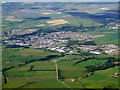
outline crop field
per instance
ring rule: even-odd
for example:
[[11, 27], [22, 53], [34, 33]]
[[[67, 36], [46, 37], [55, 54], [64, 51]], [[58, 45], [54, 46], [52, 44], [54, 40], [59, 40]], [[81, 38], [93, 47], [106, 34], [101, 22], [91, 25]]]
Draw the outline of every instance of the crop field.
[[69, 22], [62, 19], [58, 19], [60, 20], [47, 21], [48, 24], [52, 26], [57, 25], [69, 23]]

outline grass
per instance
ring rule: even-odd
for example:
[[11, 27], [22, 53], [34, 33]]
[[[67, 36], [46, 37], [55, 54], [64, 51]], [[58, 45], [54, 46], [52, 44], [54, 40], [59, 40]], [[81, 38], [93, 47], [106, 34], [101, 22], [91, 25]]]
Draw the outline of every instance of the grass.
[[9, 83], [10, 81], [11, 83], [18, 82], [28, 82], [26, 83], [31, 82], [39, 82], [49, 80], [56, 80], [56, 78], [48, 77], [47, 78], [41, 77], [7, 77]]
[[55, 59], [51, 59], [54, 60], [60, 60], [58, 61], [64, 60], [68, 61], [75, 60], [79, 60], [83, 58], [79, 55], [65, 55], [67, 56], [57, 58]]
[[[18, 67], [11, 69], [6, 72], [6, 76], [9, 77], [47, 77], [45, 78], [50, 77], [55, 77], [56, 76], [56, 72], [54, 71], [48, 71], [51, 70], [55, 70], [55, 64], [51, 62], [45, 61], [44, 62], [40, 61], [35, 61], [37, 62], [33, 62], [24, 66], [20, 67]], [[37, 71], [27, 71], [30, 70], [31, 66], [33, 66], [33, 69], [31, 70], [39, 70]], [[38, 71], [40, 70], [49, 70], [47, 71]]]
[[52, 62], [44, 61], [46, 62], [35, 62], [28, 65], [30, 65], [34, 66], [32, 70], [55, 70], [55, 64]]
[[[4, 50], [3, 48], [2, 55], [3, 59], [2, 57], [3, 61], [3, 68], [6, 67], [14, 66], [18, 66], [18, 64], [22, 64], [26, 62], [27, 61], [29, 61], [35, 59], [41, 59], [46, 57], [50, 55], [60, 55], [60, 54], [56, 52], [44, 51], [45, 50], [32, 49], [18, 48], [5, 48]], [[11, 62], [7, 63], [6, 62], [6, 61], [10, 61], [11, 59]]]
[[83, 70], [61, 70], [61, 76], [64, 78], [71, 78], [80, 77], [84, 75], [85, 73], [85, 71]]
[[76, 81], [78, 82], [67, 81], [63, 81], [64, 83], [68, 85], [72, 88], [76, 88], [83, 89], [85, 88], [84, 85], [81, 84], [81, 82]]
[[22, 49], [24, 50], [20, 50], [19, 52], [22, 56], [27, 57], [31, 56], [31, 55], [35, 56], [44, 57], [50, 55], [61, 55], [58, 53], [54, 52], [46, 51], [35, 49]]
[[[118, 44], [118, 32], [114, 32], [116, 33], [104, 33], [102, 34], [106, 36], [100, 38], [97, 38], [93, 39], [93, 42], [94, 40], [97, 45], [110, 44]], [[99, 39], [99, 42], [98, 40]]]
[[11, 90], [12, 90], [12, 88], [17, 88], [18, 88], [26, 84], [26, 82], [11, 82], [13, 83], [10, 82], [8, 83], [7, 84], [3, 86], [3, 90], [5, 88], [9, 88], [10, 89], [11, 88]]
[[32, 56], [30, 55], [36, 56], [40, 55], [38, 54], [45, 52], [41, 50], [29, 49], [23, 49], [25, 50], [20, 50], [19, 52], [22, 56], [27, 57]]
[[6, 71], [6, 76], [9, 77], [46, 77], [44, 78], [51, 77], [56, 77], [56, 72], [54, 71], [20, 71], [16, 72], [12, 72], [8, 73]]
[[111, 77], [113, 76], [111, 75], [118, 72], [118, 68], [116, 67], [112, 67], [114, 68], [108, 68], [110, 69], [96, 71], [94, 74], [86, 78], [81, 79], [82, 82], [86, 85], [87, 85], [88, 89], [90, 87], [95, 88], [97, 88], [93, 86], [97, 86], [97, 85], [102, 87], [111, 88], [118, 88], [118, 78]]
[[97, 45], [110, 44], [117, 44], [118, 46], [118, 30], [106, 30], [104, 27], [103, 29], [92, 31], [88, 31], [87, 33], [94, 35], [104, 35], [106, 36], [102, 37], [92, 39]]
[[20, 67], [17, 67], [9, 70], [8, 72], [17, 72], [26, 71], [30, 69], [30, 66], [24, 66]]
[[68, 88], [66, 86], [56, 80], [51, 80], [53, 81], [49, 80], [48, 81], [44, 81], [35, 83], [28, 85], [27, 85], [22, 88]]
[[[64, 61], [65, 62], [59, 62], [58, 64], [58, 68], [60, 71], [60, 75], [64, 78], [69, 78], [80, 77], [86, 73], [85, 70], [87, 69], [73, 66], [73, 62], [69, 63]], [[69, 62], [70, 62], [70, 61], [69, 60]]]
[[90, 60], [84, 61], [80, 63], [79, 62], [76, 66], [85, 68], [87, 66], [91, 66], [95, 65], [96, 66], [103, 65], [109, 60], [102, 60], [92, 59]]
[[89, 19], [85, 18], [77, 17], [69, 16], [71, 17], [67, 17], [64, 19], [68, 21], [69, 22], [70, 22], [71, 25], [78, 26], [81, 24], [83, 24], [84, 27], [99, 26], [103, 25], [100, 23], [98, 23]]

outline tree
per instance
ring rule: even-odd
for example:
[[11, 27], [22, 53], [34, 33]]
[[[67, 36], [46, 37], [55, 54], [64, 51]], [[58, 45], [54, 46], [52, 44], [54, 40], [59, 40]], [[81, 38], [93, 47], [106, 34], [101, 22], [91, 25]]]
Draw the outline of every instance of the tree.
[[79, 29], [83, 29], [84, 28], [83, 24], [80, 24]]

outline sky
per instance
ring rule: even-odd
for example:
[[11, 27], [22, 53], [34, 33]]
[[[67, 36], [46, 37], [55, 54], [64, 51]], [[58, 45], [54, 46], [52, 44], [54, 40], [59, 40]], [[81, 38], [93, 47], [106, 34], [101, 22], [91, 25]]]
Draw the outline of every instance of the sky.
[[1, 1], [10, 1], [23, 2], [32, 2], [30, 1], [37, 2], [119, 2], [120, 0], [0, 0]]

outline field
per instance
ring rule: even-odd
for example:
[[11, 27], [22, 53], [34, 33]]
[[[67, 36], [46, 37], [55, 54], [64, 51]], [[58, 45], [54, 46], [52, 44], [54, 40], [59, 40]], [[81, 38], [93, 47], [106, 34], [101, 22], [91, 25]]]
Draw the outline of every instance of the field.
[[[60, 61], [61, 62], [57, 62], [59, 72], [58, 73], [59, 76], [58, 76], [61, 81], [66, 84], [72, 88], [99, 88], [106, 87], [110, 85], [111, 85], [111, 83], [115, 84], [115, 87], [117, 87], [117, 83], [116, 85], [115, 83], [117, 79], [113, 77], [111, 77], [112, 74], [117, 72], [118, 68], [117, 67], [103, 70], [97, 71], [88, 77], [84, 78], [82, 77], [85, 76], [87, 74], [89, 74], [90, 73], [86, 71], [85, 64], [86, 66], [93, 65], [98, 65], [94, 63], [99, 63], [103, 64], [105, 63], [101, 61], [103, 60], [98, 60], [101, 62], [96, 62], [97, 60], [96, 59], [84, 61], [80, 63], [76, 64], [78, 65], [72, 65], [75, 63], [80, 60], [66, 60], [70, 57], [74, 57], [72, 56], [65, 56], [68, 58], [64, 58], [65, 61], [62, 61], [64, 59], [59, 59]], [[55, 64], [53, 61], [52, 63], [53, 59], [52, 61], [38, 61], [32, 62], [23, 66], [19, 67], [16, 67], [9, 70], [5, 72], [5, 75], [7, 78], [8, 83], [4, 85], [4, 88], [12, 87], [9, 85], [15, 85], [15, 83], [20, 83], [18, 86], [18, 84], [14, 87], [11, 88], [38, 88], [36, 87], [41, 88], [56, 88], [58, 87], [63, 88], [67, 88], [66, 86], [61, 83], [57, 81], [56, 80], [56, 71]], [[73, 82], [72, 79], [78, 80], [74, 82]], [[102, 83], [107, 83], [109, 84], [107, 84], [103, 85]], [[108, 80], [112, 81], [109, 83], [108, 83], [110, 81]], [[93, 82], [97, 82], [97, 84], [95, 83]], [[78, 58], [80, 58], [79, 55]], [[104, 61], [106, 61], [105, 59]], [[76, 56], [77, 58], [77, 55]], [[107, 78], [108, 77], [110, 78]], [[57, 85], [54, 85], [55, 84]]]
[[15, 19], [11, 19], [9, 18], [5, 20], [10, 21], [21, 21], [23, 20]]
[[97, 71], [92, 75], [86, 78], [81, 79], [82, 82], [87, 85], [87, 88], [97, 88], [98, 86], [98, 88], [102, 87], [100, 88], [104, 87], [108, 88], [112, 88], [117, 87], [115, 88], [119, 87], [118, 84], [119, 86], [118, 81], [118, 79], [113, 77], [112, 78], [112, 74], [116, 73], [117, 71], [118, 73], [118, 67], [113, 67], [115, 68], [111, 68], [104, 70]]
[[[104, 33], [105, 36], [100, 38], [99, 42], [98, 39], [99, 38], [94, 38], [93, 40], [97, 45], [108, 44], [114, 44], [112, 43], [119, 45], [118, 40], [118, 30], [110, 30], [108, 31], [106, 30], [101, 33], [102, 32], [100, 32], [103, 36]], [[100, 31], [96, 32], [98, 33]], [[92, 32], [91, 31], [91, 33], [92, 33]]]
[[103, 60], [92, 59], [90, 60], [84, 61], [80, 63], [79, 62], [76, 66], [85, 68], [86, 66], [90, 66], [97, 65], [95, 66], [103, 65], [109, 60], [105, 60], [101, 59]]
[[[38, 62], [34, 62], [21, 67], [17, 67], [9, 70], [5, 73], [5, 75], [7, 79], [8, 83], [4, 85], [4, 88], [46, 88], [44, 87], [49, 88], [69, 88], [67, 87], [63, 84], [56, 80], [56, 71], [49, 71], [51, 70], [55, 70], [55, 64], [53, 62], [43, 61], [45, 62], [41, 61], [36, 61]], [[69, 73], [70, 70], [70, 69], [74, 69], [72, 70], [76, 73], [72, 75], [71, 74], [70, 78], [76, 75], [77, 74], [78, 76], [78, 72], [77, 71], [78, 71], [82, 71], [77, 68], [70, 66], [66, 66], [68, 67], [63, 67], [63, 70], [65, 68], [66, 68], [65, 71], [66, 69]], [[30, 70], [31, 66], [34, 66], [34, 68]], [[68, 73], [66, 74], [67, 73], [62, 73], [63, 76], [64, 74], [67, 75]], [[62, 68], [58, 67], [61, 71], [62, 70]], [[12, 87], [13, 86], [10, 85], [17, 85]], [[78, 70], [76, 71], [74, 70]], [[69, 77], [68, 75], [67, 77]], [[18, 84], [15, 84], [16, 83]]]
[[4, 63], [3, 64], [3, 69], [5, 67], [9, 67], [14, 65], [17, 66], [20, 64], [23, 64], [27, 61], [35, 60], [45, 58], [50, 55], [61, 55], [59, 53], [55, 52], [46, 51], [34, 49], [29, 49], [21, 48], [17, 49], [19, 48], [7, 48], [3, 50], [3, 56], [2, 54], [3, 58], [2, 58]]
[[45, 81], [34, 83], [31, 85], [27, 85], [21, 88], [46, 88], [44, 87], [49, 88], [68, 88], [59, 82], [55, 80], [50, 81], [52, 80], [47, 80], [49, 81]]
[[67, 56], [56, 58], [57, 59], [52, 59], [52, 61], [56, 60], [61, 61], [71, 61], [76, 62], [76, 61], [81, 59], [84, 58], [78, 55], [65, 55]]
[[[21, 57], [19, 62], [18, 61], [14, 62], [7, 63], [4, 65], [10, 66], [15, 65], [15, 67], [5, 72], [5, 75], [7, 79], [7, 84], [3, 84], [3, 87], [6, 88], [10, 88], [12, 84], [13, 85], [17, 85], [11, 88], [37, 88], [35, 87], [41, 88], [45, 88], [43, 87], [50, 88], [51, 87], [56, 88], [58, 87], [63, 88], [67, 88], [65, 85], [56, 80], [56, 70], [55, 63], [52, 61], [57, 60], [60, 62], [57, 62], [59, 72], [58, 73], [58, 78], [64, 83], [72, 88], [98, 88], [107, 87], [107, 85], [111, 85], [110, 83], [111, 83], [115, 84], [115, 87], [117, 87], [116, 84], [115, 83], [117, 79], [110, 76], [114, 73], [117, 72], [117, 67], [115, 68], [108, 69], [97, 71], [92, 75], [88, 76], [90, 77], [82, 78], [86, 75], [88, 75], [91, 73], [85, 70], [88, 70], [84, 67], [89, 66], [97, 65], [95, 66], [103, 65], [109, 60], [100, 60], [100, 57], [106, 58], [110, 56], [108, 56], [102, 55], [104, 56], [98, 56], [92, 55], [97, 58], [99, 59], [91, 59], [86, 61], [82, 61], [82, 62], [75, 65], [74, 64], [79, 61], [84, 60], [82, 59], [89, 57], [87, 56], [82, 57], [78, 55], [67, 55], [63, 57], [59, 57], [55, 59], [51, 59], [48, 61], [35, 61], [28, 63], [24, 64], [25, 60], [24, 62], [23, 59], [21, 63], [21, 58], [23, 57], [29, 59], [24, 59], [28, 61], [32, 59], [31, 54], [35, 59], [39, 56], [42, 58], [46, 57], [48, 55], [59, 55], [58, 53], [54, 52], [45, 51], [37, 49], [30, 49], [20, 48], [19, 50], [16, 48], [7, 48], [4, 54], [3, 54], [5, 58], [3, 59], [6, 60], [11, 56], [12, 56], [12, 60], [17, 60], [20, 58], [17, 58], [18, 56]], [[111, 79], [109, 80], [115, 80], [113, 81], [109, 83], [107, 81], [105, 81]], [[101, 82], [104, 83], [105, 82], [109, 84], [103, 85], [101, 83]], [[23, 66], [19, 66], [20, 63], [24, 65]], [[73, 79], [77, 80], [74, 82], [71, 80]], [[93, 82], [97, 82], [99, 80], [98, 84], [97, 84]], [[110, 78], [107, 78], [108, 75], [109, 75]], [[10, 52], [12, 50], [15, 52]], [[101, 73], [105, 73], [103, 74], [101, 76]], [[16, 57], [13, 57], [14, 54]], [[56, 82], [56, 86], [54, 85]], [[4, 55], [8, 54], [7, 55], [7, 56]], [[43, 54], [46, 53], [48, 54]], [[109, 72], [112, 71], [114, 72]], [[47, 84], [50, 83], [49, 85]], [[106, 74], [107, 72], [108, 74]], [[103, 80], [101, 80], [102, 78]], [[52, 79], [52, 83], [51, 81]], [[15, 84], [16, 83], [18, 84]]]
[[48, 24], [50, 24], [50, 26], [58, 25], [63, 24], [70, 23], [62, 19], [58, 19], [60, 20], [47, 21]]

